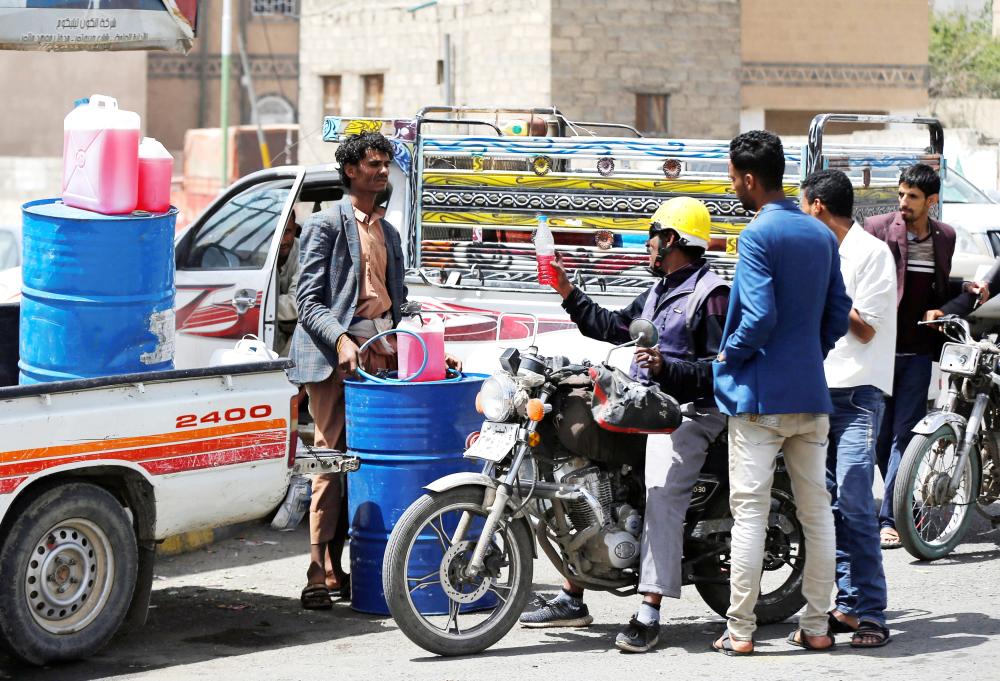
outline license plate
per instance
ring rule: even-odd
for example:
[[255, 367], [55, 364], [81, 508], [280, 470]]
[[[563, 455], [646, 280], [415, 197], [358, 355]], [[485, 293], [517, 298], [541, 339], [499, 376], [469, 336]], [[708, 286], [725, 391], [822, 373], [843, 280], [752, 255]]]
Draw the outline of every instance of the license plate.
[[517, 433], [519, 428], [518, 424], [497, 423], [486, 421], [483, 425], [478, 438], [470, 448], [463, 453], [465, 457], [497, 462], [501, 461], [512, 449], [516, 441]]

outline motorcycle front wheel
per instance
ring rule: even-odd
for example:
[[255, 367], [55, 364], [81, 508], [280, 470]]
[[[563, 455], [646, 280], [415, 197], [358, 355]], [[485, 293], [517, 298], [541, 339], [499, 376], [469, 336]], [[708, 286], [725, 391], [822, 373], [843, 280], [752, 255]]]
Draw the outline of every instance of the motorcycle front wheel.
[[897, 531], [902, 544], [911, 555], [922, 560], [935, 560], [949, 554], [961, 540], [972, 518], [971, 510], [977, 502], [980, 478], [979, 458], [975, 449], [971, 451], [960, 474], [958, 489], [950, 496], [947, 491], [951, 477], [958, 468], [958, 452], [960, 444], [951, 427], [945, 424], [931, 435], [914, 435], [901, 459], [896, 478], [892, 501]]
[[[388, 541], [383, 566], [383, 587], [389, 609], [401, 631], [412, 641], [429, 652], [444, 656], [468, 655], [483, 651], [498, 641], [515, 625], [530, 596], [532, 580], [532, 539], [526, 523], [509, 517], [503, 517], [492, 535], [486, 554], [484, 572], [474, 576], [467, 575], [465, 570], [478, 543], [487, 513], [483, 506], [483, 488], [462, 487], [441, 493], [425, 494], [410, 506], [396, 525]], [[466, 528], [461, 536], [456, 536], [461, 525]]]

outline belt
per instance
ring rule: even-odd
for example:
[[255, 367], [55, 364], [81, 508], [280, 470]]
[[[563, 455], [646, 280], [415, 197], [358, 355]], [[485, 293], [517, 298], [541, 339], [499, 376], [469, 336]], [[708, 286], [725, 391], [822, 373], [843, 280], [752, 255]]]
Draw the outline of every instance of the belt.
[[[355, 317], [348, 328], [347, 333], [352, 336], [366, 340], [370, 339], [378, 334], [393, 329], [393, 323], [391, 316], [387, 313], [382, 316], [374, 319], [368, 319], [360, 317]], [[394, 353], [394, 349], [387, 341], [385, 337], [378, 339], [383, 350], [390, 354]]]

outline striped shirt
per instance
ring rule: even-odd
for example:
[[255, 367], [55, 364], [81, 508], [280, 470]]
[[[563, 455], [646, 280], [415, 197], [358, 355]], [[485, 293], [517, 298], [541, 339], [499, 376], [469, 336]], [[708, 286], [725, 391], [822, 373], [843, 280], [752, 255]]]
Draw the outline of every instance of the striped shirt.
[[925, 327], [918, 326], [927, 310], [931, 309], [934, 295], [935, 273], [934, 246], [931, 234], [921, 240], [917, 240], [912, 233], [908, 232], [907, 257], [905, 276], [904, 295], [898, 306], [897, 323], [897, 353], [914, 354], [933, 354], [936, 350], [934, 332]]
[[934, 271], [934, 248], [933, 241], [929, 236], [921, 241], [910, 237], [908, 245], [907, 272], [915, 272], [933, 275]]

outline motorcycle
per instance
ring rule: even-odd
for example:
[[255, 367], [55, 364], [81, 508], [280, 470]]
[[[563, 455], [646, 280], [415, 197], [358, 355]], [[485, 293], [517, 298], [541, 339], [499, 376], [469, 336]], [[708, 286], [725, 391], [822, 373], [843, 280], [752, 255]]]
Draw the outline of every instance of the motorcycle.
[[[400, 518], [388, 541], [383, 566], [383, 588], [390, 611], [403, 633], [426, 651], [445, 656], [474, 654], [498, 642], [515, 624], [531, 597], [533, 560], [536, 544], [563, 576], [584, 587], [624, 596], [637, 593], [645, 495], [642, 460], [589, 459], [560, 442], [551, 423], [561, 402], [561, 388], [588, 372], [590, 364], [574, 365], [559, 357], [543, 357], [532, 346], [524, 354], [509, 348], [500, 359], [502, 370], [486, 380], [476, 401], [487, 420], [465, 456], [485, 461], [482, 473], [457, 473], [434, 481]], [[693, 584], [711, 609], [723, 617], [729, 606], [729, 559], [732, 518], [729, 510], [727, 445], [724, 433], [712, 448], [695, 486], [684, 529], [683, 582]], [[761, 593], [756, 612], [760, 624], [783, 621], [802, 607], [801, 582], [805, 555], [803, 537], [787, 473], [779, 466], [774, 476]], [[630, 328], [632, 341], [617, 347], [657, 345], [656, 328], [646, 320], [636, 320]], [[420, 607], [432, 592], [448, 607]]]
[[956, 316], [950, 315], [923, 324], [939, 324], [952, 342], [944, 343], [940, 358], [940, 369], [948, 385], [940, 394], [936, 407], [913, 428], [913, 436], [900, 461], [892, 501], [897, 530], [902, 544], [911, 555], [922, 560], [933, 560], [948, 555], [962, 539], [971, 521], [973, 508], [994, 524], [1000, 523], [1000, 411], [1000, 376], [996, 372], [1000, 354], [995, 333], [976, 341], [972, 336], [968, 322]]

